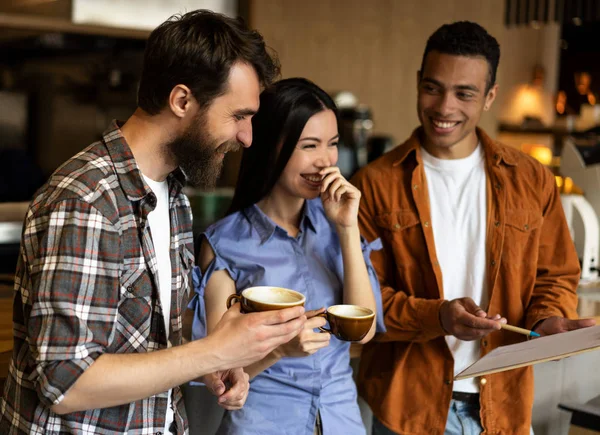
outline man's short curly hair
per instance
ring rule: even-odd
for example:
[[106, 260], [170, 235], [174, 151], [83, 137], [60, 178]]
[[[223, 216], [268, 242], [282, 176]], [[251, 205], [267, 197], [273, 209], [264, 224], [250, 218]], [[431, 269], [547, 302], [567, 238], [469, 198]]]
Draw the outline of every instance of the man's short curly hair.
[[496, 82], [496, 75], [500, 57], [500, 47], [496, 39], [487, 32], [483, 27], [476, 23], [467, 21], [460, 21], [450, 24], [445, 24], [435, 31], [428, 39], [422, 60], [420, 75], [423, 71], [426, 57], [429, 52], [434, 51], [445, 54], [471, 57], [482, 56], [488, 61], [489, 71], [486, 94]]

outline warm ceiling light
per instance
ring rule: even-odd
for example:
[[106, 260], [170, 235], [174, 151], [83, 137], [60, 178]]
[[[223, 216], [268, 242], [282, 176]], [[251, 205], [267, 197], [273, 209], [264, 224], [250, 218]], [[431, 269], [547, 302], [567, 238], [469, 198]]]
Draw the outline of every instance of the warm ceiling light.
[[563, 177], [561, 176], [555, 176], [555, 181], [558, 188], [562, 188], [563, 184]]
[[562, 90], [558, 92], [557, 96], [556, 107], [556, 111], [560, 114], [564, 114], [566, 107], [566, 100], [567, 102], [566, 92]]
[[591, 73], [584, 71], [578, 72], [574, 74], [575, 83], [578, 93], [583, 96], [589, 93], [592, 80]]
[[596, 103], [596, 98], [594, 94], [590, 92], [587, 94], [587, 98], [590, 105], [594, 106]]
[[565, 177], [564, 180], [563, 193], [569, 194], [572, 193], [574, 185], [573, 180], [569, 177]]
[[543, 145], [533, 144], [523, 144], [521, 149], [544, 165], [550, 166], [552, 162], [553, 154], [551, 149]]

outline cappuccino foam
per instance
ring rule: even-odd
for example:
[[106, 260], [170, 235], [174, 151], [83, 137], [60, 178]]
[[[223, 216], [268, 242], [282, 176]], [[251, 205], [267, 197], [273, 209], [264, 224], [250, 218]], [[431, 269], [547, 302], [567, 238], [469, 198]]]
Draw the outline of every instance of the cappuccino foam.
[[266, 304], [294, 304], [300, 301], [305, 297], [298, 293], [293, 293], [289, 290], [275, 287], [255, 287], [243, 292], [245, 297], [254, 301]]
[[372, 316], [373, 312], [369, 309], [363, 307], [352, 305], [338, 305], [329, 307], [327, 311], [334, 315], [342, 317], [359, 318], [366, 318]]

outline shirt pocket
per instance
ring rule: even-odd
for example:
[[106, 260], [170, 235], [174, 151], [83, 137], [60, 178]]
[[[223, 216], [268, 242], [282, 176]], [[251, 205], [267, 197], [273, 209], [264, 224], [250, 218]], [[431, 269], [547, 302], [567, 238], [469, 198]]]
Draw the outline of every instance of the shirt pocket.
[[403, 210], [388, 212], [375, 216], [374, 220], [377, 226], [382, 229], [386, 237], [391, 238], [396, 234], [416, 226], [420, 223], [418, 215], [415, 211], [409, 209]]
[[121, 302], [125, 299], [147, 298], [149, 300], [152, 298], [153, 288], [151, 280], [146, 268], [142, 267], [143, 268], [133, 268], [124, 270], [121, 275]]
[[537, 263], [537, 258], [539, 239], [539, 231], [543, 223], [543, 218], [541, 212], [537, 210], [517, 209], [519, 210], [506, 210], [506, 227], [504, 245], [504, 251], [505, 259], [512, 264], [516, 265], [533, 263]]
[[120, 298], [114, 338], [110, 347], [112, 352], [119, 353], [144, 352], [148, 350], [153, 312], [153, 294], [154, 290], [152, 280], [146, 268], [128, 269], [122, 271], [121, 278]]
[[415, 210], [409, 209], [402, 209], [395, 211], [378, 215], [373, 219], [379, 228], [384, 247], [383, 254], [385, 258], [387, 274], [385, 281], [396, 290], [401, 289], [408, 295], [423, 298], [438, 297], [436, 279], [429, 262], [429, 256], [419, 216]]

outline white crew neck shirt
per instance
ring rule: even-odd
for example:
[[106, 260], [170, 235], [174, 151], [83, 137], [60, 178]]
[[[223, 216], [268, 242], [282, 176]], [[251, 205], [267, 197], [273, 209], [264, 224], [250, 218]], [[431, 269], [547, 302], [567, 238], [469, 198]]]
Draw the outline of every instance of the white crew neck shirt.
[[[172, 274], [170, 254], [171, 236], [170, 229], [169, 196], [168, 182], [166, 180], [159, 182], [153, 180], [143, 175], [145, 181], [155, 195], [157, 200], [155, 209], [148, 214], [148, 218], [157, 262], [158, 276], [158, 284], [160, 301], [163, 311], [163, 315], [168, 346], [171, 346], [169, 339], [170, 327], [171, 296], [172, 286]], [[168, 394], [167, 413], [165, 423], [165, 434], [170, 433], [169, 428], [174, 419], [174, 413], [171, 400], [172, 390], [168, 390]]]
[[[489, 303], [486, 280], [486, 253], [487, 201], [486, 176], [483, 147], [479, 144], [473, 153], [466, 158], [450, 160], [436, 158], [421, 148], [429, 195], [431, 212], [431, 220], [437, 257], [442, 273], [444, 299], [449, 300], [464, 297], [470, 297], [486, 311]], [[480, 357], [480, 345], [478, 340], [470, 341], [462, 341], [453, 336], [447, 336], [446, 340], [454, 358], [454, 375], [466, 368]], [[454, 381], [453, 391], [479, 393], [479, 387], [474, 378]]]

